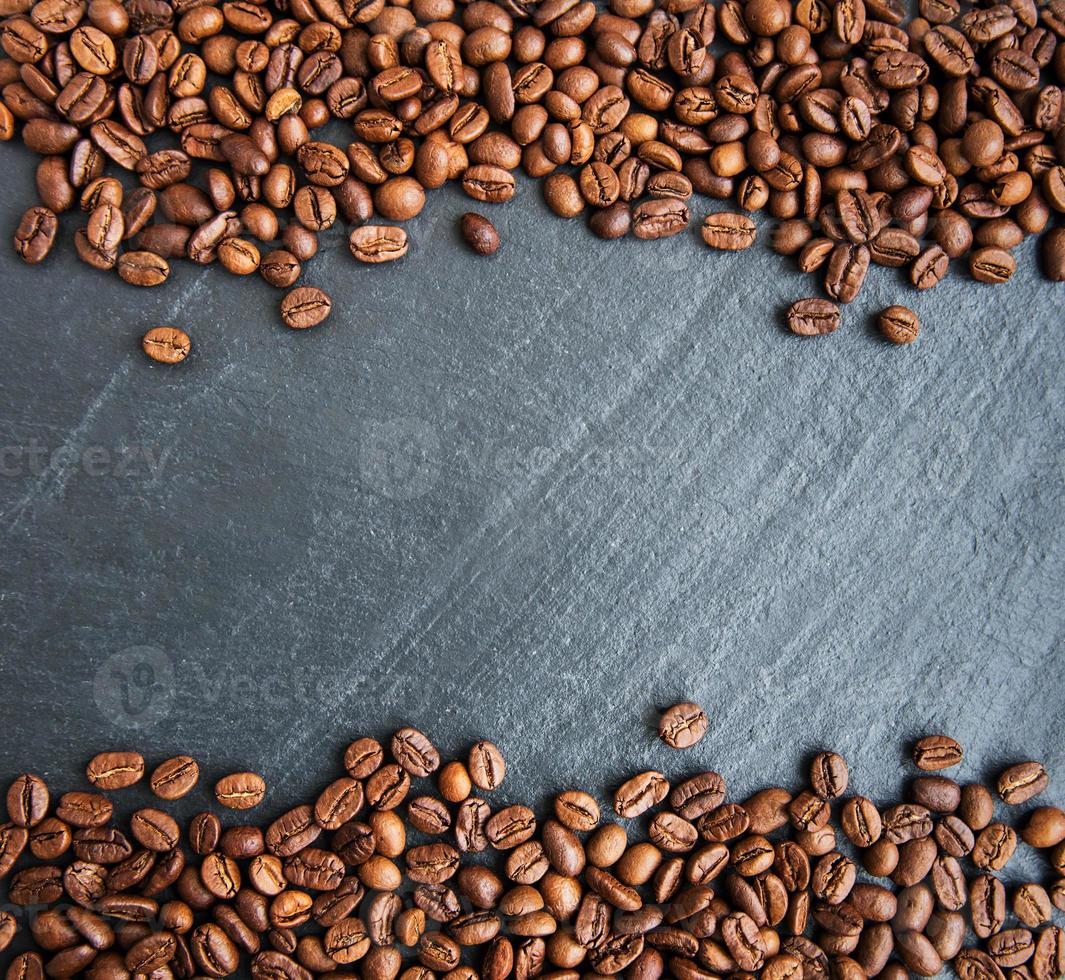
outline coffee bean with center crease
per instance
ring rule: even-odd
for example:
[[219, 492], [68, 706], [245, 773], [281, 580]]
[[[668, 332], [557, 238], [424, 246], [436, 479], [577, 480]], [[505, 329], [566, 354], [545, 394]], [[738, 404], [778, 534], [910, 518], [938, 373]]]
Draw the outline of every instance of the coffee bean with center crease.
[[32, 774], [23, 774], [13, 780], [8, 789], [6, 799], [7, 810], [12, 823], [21, 828], [33, 827], [44, 819], [49, 807], [50, 795], [45, 783], [39, 776]]
[[684, 702], [676, 704], [665, 710], [659, 718], [658, 727], [658, 735], [667, 746], [676, 749], [686, 749], [698, 743], [706, 734], [708, 727], [707, 715], [699, 705], [691, 702]]
[[169, 814], [154, 808], [143, 808], [134, 812], [129, 821], [133, 835], [141, 845], [152, 851], [168, 851], [176, 847], [180, 839], [180, 830], [176, 821]]
[[914, 744], [912, 756], [917, 767], [926, 771], [936, 771], [956, 766], [961, 762], [963, 755], [963, 750], [960, 744], [950, 737], [941, 735], [931, 735], [920, 739]]
[[887, 340], [895, 344], [909, 344], [916, 340], [920, 329], [919, 319], [916, 313], [906, 307], [898, 305], [892, 305], [881, 311], [878, 315], [877, 321], [880, 331]]
[[142, 778], [144, 771], [144, 758], [137, 752], [106, 752], [95, 755], [86, 768], [86, 777], [91, 784], [102, 790], [117, 790], [132, 786]]
[[393, 757], [414, 777], [425, 777], [436, 771], [440, 764], [440, 757], [436, 748], [423, 733], [414, 728], [408, 727], [399, 730], [392, 736], [391, 747]]
[[142, 338], [142, 347], [144, 351], [151, 359], [162, 363], [171, 364], [181, 363], [187, 357], [191, 348], [191, 343], [188, 335], [178, 328], [167, 326], [151, 328]]
[[28, 264], [37, 264], [45, 259], [53, 246], [58, 228], [57, 216], [49, 209], [40, 205], [28, 209], [23, 215], [14, 236], [14, 245], [16, 252], [22, 260]]
[[1028, 801], [1041, 793], [1049, 783], [1048, 773], [1040, 762], [1023, 762], [1010, 767], [1001, 773], [997, 781], [997, 788], [1000, 798], [1009, 805], [1018, 805]]
[[673, 199], [651, 199], [638, 204], [633, 208], [631, 220], [632, 231], [636, 238], [643, 240], [652, 240], [675, 236], [684, 231], [688, 226], [690, 219], [689, 209], [684, 203]]
[[724, 212], [709, 215], [704, 219], [700, 232], [705, 243], [712, 248], [727, 251], [736, 251], [748, 248], [754, 243], [756, 236], [756, 226], [750, 218], [743, 214]]
[[295, 284], [302, 270], [300, 261], [292, 253], [282, 249], [276, 249], [263, 256], [259, 265], [259, 271], [265, 281], [276, 288], [287, 288]]
[[483, 790], [490, 791], [497, 789], [503, 782], [506, 771], [505, 759], [497, 746], [487, 740], [480, 740], [471, 747], [468, 758], [467, 767], [471, 779], [474, 785]]
[[870, 252], [866, 245], [850, 245], [841, 243], [834, 247], [829, 257], [825, 275], [824, 289], [831, 299], [847, 304], [855, 300], [864, 283], [870, 260]]
[[158, 798], [170, 801], [185, 797], [196, 785], [199, 778], [199, 767], [194, 759], [186, 755], [179, 755], [160, 763], [151, 774], [149, 784], [152, 791]]
[[349, 240], [349, 248], [354, 258], [363, 263], [374, 265], [397, 260], [406, 255], [409, 248], [408, 234], [402, 229], [394, 226], [374, 225], [364, 225], [352, 231]]
[[223, 777], [216, 782], [214, 789], [215, 797], [222, 806], [232, 809], [244, 810], [257, 806], [264, 799], [267, 784], [259, 774], [251, 772], [238, 772]]
[[168, 279], [170, 272], [170, 266], [166, 259], [150, 251], [127, 251], [118, 258], [116, 266], [120, 277], [128, 284], [141, 287], [152, 287], [160, 285]]
[[834, 332], [840, 327], [840, 310], [837, 304], [822, 299], [810, 298], [797, 301], [787, 310], [787, 321], [789, 329], [800, 336], [816, 336]]
[[318, 325], [330, 315], [332, 303], [327, 293], [316, 287], [304, 287], [293, 288], [282, 300], [280, 308], [284, 324], [293, 329], [305, 329]]

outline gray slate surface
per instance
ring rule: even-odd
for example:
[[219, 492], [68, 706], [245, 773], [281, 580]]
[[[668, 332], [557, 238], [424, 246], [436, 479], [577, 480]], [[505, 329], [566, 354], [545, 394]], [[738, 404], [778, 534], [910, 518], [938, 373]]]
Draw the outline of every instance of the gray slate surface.
[[[596, 243], [580, 226], [548, 217], [535, 186], [523, 181], [516, 203], [491, 210], [505, 242], [497, 257], [480, 261], [461, 248], [454, 225], [468, 203], [458, 192], [436, 192], [412, 229], [415, 246], [404, 262], [377, 270], [356, 266], [337, 234], [304, 277], [332, 292], [336, 312], [322, 328], [295, 334], [279, 324], [275, 291], [181, 263], [166, 288], [143, 292], [78, 264], [69, 241], [40, 269], [2, 255], [3, 420], [0, 773], [33, 769], [68, 787], [94, 750], [137, 745], [154, 761], [180, 749], [198, 756], [210, 778], [237, 766], [261, 769], [271, 782], [270, 813], [332, 779], [344, 743], [409, 719], [451, 752], [484, 735], [504, 747], [511, 769], [502, 796], [528, 800], [573, 783], [601, 792], [634, 768], [719, 769], [738, 793], [799, 777], [812, 750], [832, 745], [851, 760], [855, 789], [880, 797], [899, 791], [908, 739], [942, 729], [967, 743], [971, 776], [1032, 755], [1047, 760], [1053, 799], [1065, 798], [1062, 661], [1064, 292], [1035, 276], [1033, 243], [1021, 248], [1018, 280], [1004, 288], [975, 287], [960, 270], [931, 294], [917, 295], [889, 270], [878, 270], [837, 336], [802, 342], [780, 329], [781, 309], [816, 286], [763, 246], [742, 257], [711, 254], [693, 234], [664, 243]], [[712, 734], [692, 753], [670, 756], [652, 735], [655, 705], [696, 698], [711, 711]], [[149, 363], [138, 349], [140, 333], [157, 323], [179, 323], [193, 335], [195, 354], [178, 370]], [[882, 305], [901, 300], [917, 308], [926, 327], [918, 344], [900, 351], [878, 341], [871, 320]], [[34, 192], [29, 155], [2, 148], [12, 187], [0, 204], [5, 237]]]

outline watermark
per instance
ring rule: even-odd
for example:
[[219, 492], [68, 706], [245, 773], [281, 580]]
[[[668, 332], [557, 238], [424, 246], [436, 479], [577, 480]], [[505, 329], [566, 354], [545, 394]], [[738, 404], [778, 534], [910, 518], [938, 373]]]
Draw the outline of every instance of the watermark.
[[111, 655], [97, 668], [93, 681], [94, 701], [101, 713], [118, 728], [142, 730], [155, 726], [169, 716], [175, 695], [175, 675], [173, 663], [165, 652], [154, 646], [134, 646]]
[[359, 476], [370, 491], [393, 500], [407, 501], [426, 495], [437, 483], [441, 468], [441, 442], [436, 425], [414, 417], [402, 417], [381, 421], [369, 421], [363, 424], [359, 448]]
[[52, 447], [33, 437], [26, 443], [0, 446], [0, 477], [40, 476], [57, 470], [78, 469], [90, 478], [108, 477], [121, 479], [132, 476], [147, 474], [157, 479], [162, 473], [168, 458], [169, 450], [147, 445], [111, 446], [93, 444], [78, 448], [66, 446]]
[[[157, 646], [140, 645], [127, 648], [106, 658], [96, 669], [92, 678], [94, 702], [104, 720], [117, 729], [141, 731], [153, 728], [184, 712], [202, 713], [206, 709], [224, 718], [237, 704], [283, 705], [286, 713], [293, 714], [320, 707], [323, 691], [314, 676], [297, 670], [290, 674], [262, 671], [253, 666], [221, 665], [208, 660], [204, 664], [188, 658], [174, 656]], [[366, 675], [347, 673], [344, 686], [353, 689], [369, 681]]]

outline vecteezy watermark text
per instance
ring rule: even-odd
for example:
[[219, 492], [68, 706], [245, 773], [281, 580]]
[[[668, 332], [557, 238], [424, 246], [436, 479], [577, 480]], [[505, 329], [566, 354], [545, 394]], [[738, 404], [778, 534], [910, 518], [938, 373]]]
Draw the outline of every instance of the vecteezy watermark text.
[[147, 473], [154, 478], [160, 475], [166, 463], [169, 450], [156, 446], [133, 444], [122, 446], [108, 446], [93, 444], [78, 448], [69, 446], [51, 447], [38, 439], [32, 438], [24, 444], [12, 444], [0, 446], [0, 477], [40, 476], [52, 470], [78, 468], [87, 476], [120, 478]]

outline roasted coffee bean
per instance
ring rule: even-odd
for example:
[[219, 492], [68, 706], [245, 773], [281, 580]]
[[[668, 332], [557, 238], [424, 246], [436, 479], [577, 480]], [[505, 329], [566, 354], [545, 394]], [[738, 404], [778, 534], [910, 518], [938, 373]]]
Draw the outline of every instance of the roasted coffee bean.
[[409, 247], [408, 235], [402, 228], [380, 225], [365, 225], [354, 230], [349, 237], [349, 247], [352, 254], [359, 262], [375, 264], [396, 260], [406, 255]]
[[474, 785], [483, 790], [490, 791], [496, 789], [503, 781], [506, 769], [504, 759], [501, 752], [493, 743], [481, 740], [471, 747], [467, 762], [467, 768], [471, 779]]
[[152, 327], [145, 335], [141, 343], [144, 348], [144, 353], [154, 361], [160, 361], [165, 364], [180, 364], [189, 354], [192, 344], [187, 333], [175, 327]]
[[[1009, 805], [1017, 805], [1028, 801], [1041, 793], [1049, 783], [1048, 774], [1040, 762], [1025, 762], [1010, 767], [1000, 774], [997, 781], [997, 788], [1000, 798]], [[1004, 261], [1001, 255], [993, 254], [986, 257], [985, 265], [999, 268]], [[1009, 258], [1012, 264], [1012, 257], [1004, 253]], [[994, 254], [1000, 250], [991, 250]], [[1012, 272], [1011, 264], [1008, 271]], [[989, 250], [979, 250], [984, 253]]]
[[48, 208], [40, 206], [30, 208], [24, 213], [14, 236], [14, 246], [16, 252], [22, 260], [28, 264], [37, 264], [45, 259], [53, 246], [58, 227], [56, 215]]
[[116, 267], [121, 278], [131, 285], [145, 287], [157, 286], [165, 282], [169, 276], [170, 268], [166, 259], [150, 251], [128, 251], [119, 256]]
[[278, 249], [270, 252], [262, 257], [259, 267], [260, 275], [272, 286], [279, 288], [287, 288], [295, 284], [301, 272], [301, 264], [292, 253], [282, 249]]
[[787, 312], [787, 321], [789, 329], [800, 336], [815, 336], [835, 332], [840, 326], [840, 310], [836, 304], [826, 300], [812, 298], [796, 301]]
[[318, 325], [328, 317], [331, 311], [332, 301], [325, 292], [315, 287], [302, 286], [291, 290], [280, 302], [281, 315], [285, 325], [293, 329], [304, 329]]
[[704, 220], [701, 230], [702, 239], [712, 248], [729, 251], [743, 250], [751, 246], [756, 236], [756, 227], [751, 219], [744, 215], [732, 213], [709, 214]]
[[169, 814], [154, 808], [143, 808], [134, 812], [130, 820], [130, 824], [133, 835], [141, 845], [152, 851], [160, 852], [172, 850], [180, 841], [180, 830], [176, 821]]
[[224, 807], [241, 810], [256, 807], [265, 797], [266, 785], [262, 777], [253, 772], [240, 772], [225, 776], [216, 782], [214, 789], [215, 799]]
[[649, 240], [671, 237], [687, 229], [690, 218], [689, 210], [684, 203], [671, 198], [646, 200], [636, 205], [632, 212], [632, 232], [638, 239]]
[[893, 305], [882, 310], [878, 315], [877, 323], [881, 332], [888, 341], [895, 344], [908, 344], [916, 340], [920, 327], [919, 319], [913, 311], [903, 306]]
[[465, 242], [476, 254], [484, 256], [493, 254], [498, 250], [500, 242], [499, 236], [493, 224], [485, 217], [473, 212], [468, 212], [462, 216], [460, 224], [461, 233]]
[[674, 705], [663, 712], [659, 719], [658, 728], [659, 737], [670, 747], [676, 749], [684, 749], [693, 746], [705, 736], [708, 726], [707, 716], [699, 704], [685, 702]]
[[50, 803], [50, 796], [46, 784], [40, 777], [33, 774], [23, 774], [15, 779], [8, 788], [6, 799], [8, 813], [13, 824], [21, 828], [33, 827], [44, 819]]
[[199, 767], [195, 760], [188, 756], [181, 755], [171, 758], [158, 765], [152, 773], [149, 782], [152, 792], [161, 799], [170, 801], [185, 797], [196, 785], [199, 778]]

